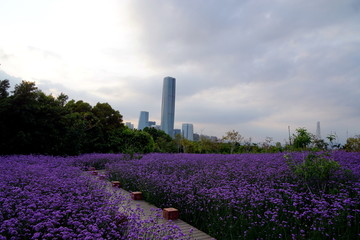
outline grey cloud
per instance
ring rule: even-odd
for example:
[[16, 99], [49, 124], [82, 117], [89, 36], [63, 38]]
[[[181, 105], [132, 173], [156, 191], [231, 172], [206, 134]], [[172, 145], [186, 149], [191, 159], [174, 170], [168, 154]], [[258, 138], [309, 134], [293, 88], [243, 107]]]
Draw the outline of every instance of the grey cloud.
[[[291, 62], [291, 58], [305, 50], [312, 51], [311, 43], [320, 37], [317, 41], [320, 46], [328, 41], [332, 43], [333, 39], [318, 35], [319, 30], [330, 27], [340, 28], [348, 21], [356, 18], [356, 12], [352, 6], [352, 1], [343, 2], [335, 1], [321, 1], [305, 3], [301, 1], [281, 2], [274, 1], [266, 3], [262, 1], [245, 1], [240, 4], [236, 1], [208, 2], [166, 1], [148, 5], [137, 2], [133, 6], [141, 28], [144, 41], [144, 50], [154, 60], [157, 65], [179, 74], [184, 73], [179, 66], [192, 65], [201, 72], [206, 72], [199, 81], [210, 83], [209, 86], [217, 85], [231, 85], [240, 81], [271, 80], [285, 79], [296, 72], [300, 65]], [[289, 43], [300, 41], [301, 46], [298, 50]], [[258, 67], [254, 62], [263, 59], [264, 68]], [[319, 56], [324, 61], [327, 54]], [[226, 76], [219, 81], [222, 75]]]
[[223, 108], [215, 108], [198, 103], [194, 102], [191, 106], [187, 105], [181, 105], [177, 107], [176, 112], [176, 117], [177, 121], [184, 122], [200, 122], [204, 124], [218, 124], [220, 123], [225, 125], [242, 124], [257, 120], [263, 117], [268, 114], [266, 111], [259, 110], [257, 109], [253, 109], [249, 106], [248, 108], [239, 108], [235, 109], [224, 106]]

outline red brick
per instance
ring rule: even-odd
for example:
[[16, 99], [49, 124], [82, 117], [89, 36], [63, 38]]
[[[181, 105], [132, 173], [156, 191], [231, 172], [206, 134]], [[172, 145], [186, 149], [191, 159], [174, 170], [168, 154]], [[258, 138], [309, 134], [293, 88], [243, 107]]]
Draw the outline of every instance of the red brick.
[[131, 198], [134, 200], [143, 200], [142, 192], [132, 192], [131, 194]]
[[112, 181], [112, 186], [115, 187], [119, 187], [120, 189], [121, 185], [119, 181]]
[[179, 218], [179, 211], [177, 209], [173, 208], [164, 208], [163, 211], [163, 217], [167, 220], [175, 220]]

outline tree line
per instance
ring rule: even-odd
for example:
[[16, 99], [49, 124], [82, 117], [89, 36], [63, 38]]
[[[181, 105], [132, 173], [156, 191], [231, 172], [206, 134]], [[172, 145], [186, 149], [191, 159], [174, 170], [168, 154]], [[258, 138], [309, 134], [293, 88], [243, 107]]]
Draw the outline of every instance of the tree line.
[[156, 151], [172, 152], [177, 150], [171, 138], [163, 131], [152, 129], [145, 131], [132, 130], [124, 126], [122, 116], [119, 111], [114, 110], [108, 103], [98, 103], [94, 106], [81, 100], [68, 100], [68, 96], [62, 93], [57, 97], [47, 95], [35, 86], [34, 82], [23, 81], [15, 86], [13, 91], [9, 92], [10, 84], [8, 80], [1, 80], [0, 85], [0, 155], [18, 154], [75, 155], [95, 152], [108, 153], [144, 153]]
[[[272, 138], [267, 137], [264, 143], [258, 144], [247, 141], [235, 130], [226, 133], [222, 140], [214, 141], [202, 136], [199, 141], [190, 141], [177, 134], [174, 139], [163, 131], [153, 128], [146, 128], [142, 130], [130, 129], [123, 124], [123, 117], [119, 111], [115, 110], [107, 103], [98, 103], [94, 106], [81, 100], [69, 100], [67, 95], [63, 93], [56, 97], [46, 94], [35, 86], [34, 82], [23, 81], [15, 86], [13, 91], [9, 91], [10, 85], [9, 80], [0, 80], [0, 155], [19, 154], [73, 155], [88, 153], [138, 153], [161, 152], [174, 153], [178, 152], [195, 153], [238, 153], [251, 152], [255, 153], [266, 152], [274, 152], [312, 148], [323, 150], [328, 148], [329, 144], [320, 139], [317, 139], [304, 128], [298, 128], [292, 138], [292, 143], [283, 146], [279, 143], [272, 144]], [[360, 137], [349, 138], [343, 149], [353, 151], [360, 151]], [[341, 148], [333, 144], [334, 136], [330, 136], [329, 138], [331, 148]]]

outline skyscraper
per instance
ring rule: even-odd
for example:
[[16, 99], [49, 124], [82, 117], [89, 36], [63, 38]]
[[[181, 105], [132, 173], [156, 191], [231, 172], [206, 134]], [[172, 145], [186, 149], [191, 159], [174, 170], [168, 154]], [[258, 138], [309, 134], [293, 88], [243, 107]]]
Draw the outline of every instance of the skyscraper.
[[162, 130], [166, 133], [172, 137], [174, 136], [173, 132], [174, 130], [174, 126], [175, 104], [175, 91], [176, 79], [171, 77], [165, 77], [163, 81], [162, 101], [161, 114], [161, 130]]
[[149, 118], [149, 112], [143, 111], [141, 111], [140, 114], [138, 126], [138, 130], [143, 130], [144, 128], [148, 126]]
[[321, 139], [321, 134], [320, 125], [320, 121], [318, 121], [317, 124], [316, 133], [316, 137], [317, 139]]
[[193, 126], [194, 125], [189, 123], [186, 123], [182, 124], [182, 136], [187, 139], [191, 141], [193, 141], [194, 137]]

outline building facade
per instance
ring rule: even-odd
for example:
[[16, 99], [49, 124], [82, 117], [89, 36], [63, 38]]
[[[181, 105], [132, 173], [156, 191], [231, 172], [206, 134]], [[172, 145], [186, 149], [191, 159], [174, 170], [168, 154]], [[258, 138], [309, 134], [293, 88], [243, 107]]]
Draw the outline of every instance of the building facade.
[[133, 124], [130, 122], [126, 122], [125, 125], [126, 126], [130, 129], [134, 129], [134, 124]]
[[140, 114], [138, 125], [138, 130], [142, 130], [146, 127], [148, 126], [149, 118], [149, 112], [143, 111], [141, 111]]
[[184, 138], [189, 140], [192, 141], [194, 140], [194, 137], [193, 124], [188, 123], [184, 123], [183, 125], [182, 123], [182, 135]]
[[174, 128], [175, 106], [175, 95], [176, 79], [171, 77], [165, 77], [163, 81], [162, 101], [161, 112], [161, 130], [162, 130], [166, 133], [172, 137], [174, 137]]

